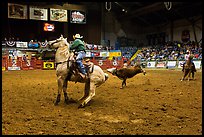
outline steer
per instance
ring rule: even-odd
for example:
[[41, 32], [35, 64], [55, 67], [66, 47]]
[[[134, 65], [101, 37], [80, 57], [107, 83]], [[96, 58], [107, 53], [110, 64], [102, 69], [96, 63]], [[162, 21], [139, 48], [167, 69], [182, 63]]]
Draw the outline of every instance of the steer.
[[137, 74], [142, 73], [145, 75], [146, 73], [144, 69], [143, 71], [139, 64], [136, 65], [132, 67], [126, 68], [119, 68], [121, 69], [113, 68], [107, 69], [108, 72], [112, 73], [112, 75], [114, 75], [118, 77], [119, 79], [123, 80], [122, 84], [121, 89], [124, 88], [124, 84], [126, 87], [126, 81], [128, 78], [132, 78], [133, 77]]

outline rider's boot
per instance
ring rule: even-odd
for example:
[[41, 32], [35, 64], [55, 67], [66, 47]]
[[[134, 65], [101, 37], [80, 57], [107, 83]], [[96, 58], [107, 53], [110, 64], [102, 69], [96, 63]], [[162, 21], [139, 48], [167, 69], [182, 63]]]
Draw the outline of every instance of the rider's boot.
[[87, 75], [85, 68], [82, 62], [81, 62], [79, 63], [78, 64], [79, 70], [80, 72], [79, 73], [82, 78], [82, 79], [86, 79]]

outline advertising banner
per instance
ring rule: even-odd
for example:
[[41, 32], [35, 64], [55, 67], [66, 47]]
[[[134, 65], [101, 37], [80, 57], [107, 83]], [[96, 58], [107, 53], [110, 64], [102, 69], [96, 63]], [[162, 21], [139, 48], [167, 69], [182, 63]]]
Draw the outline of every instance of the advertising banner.
[[6, 67], [2, 67], [2, 71], [5, 71], [6, 69]]
[[91, 57], [91, 52], [87, 51], [86, 53], [86, 57]]
[[28, 47], [28, 43], [26, 42], [16, 42], [16, 47], [23, 48], [27, 48]]
[[91, 52], [91, 57], [100, 57], [100, 52]]
[[6, 41], [6, 46], [9, 47], [16, 47], [16, 41], [10, 40], [8, 41]]
[[197, 61], [193, 61], [194, 64], [196, 69], [200, 69], [201, 67], [201, 60]]
[[43, 20], [47, 21], [48, 20], [48, 16], [47, 13], [48, 15], [48, 10], [44, 8], [30, 7], [29, 14], [30, 12], [29, 16], [30, 14], [30, 19], [39, 20]]
[[168, 61], [167, 63], [167, 67], [170, 68], [175, 68], [176, 66], [176, 61]]
[[109, 59], [112, 59], [114, 57], [121, 57], [122, 54], [120, 50], [110, 50], [109, 55]]
[[155, 61], [151, 61], [147, 62], [147, 68], [154, 68], [156, 63]]
[[67, 18], [67, 10], [61, 9], [56, 9], [50, 8], [50, 20], [52, 21], [67, 22], [68, 21]]
[[8, 18], [23, 19], [27, 19], [27, 6], [26, 5], [22, 5], [18, 4], [8, 3]]
[[86, 13], [84, 11], [72, 10], [70, 12], [70, 22], [73, 23], [85, 24], [86, 22]]
[[54, 62], [43, 62], [43, 69], [54, 69]]
[[159, 68], [164, 68], [166, 63], [165, 61], [159, 61], [158, 63], [157, 61], [156, 67]]
[[51, 31], [51, 32], [55, 31], [55, 25], [53, 24], [48, 23], [44, 23], [43, 30], [46, 31]]
[[183, 67], [183, 63], [186, 61], [179, 61], [178, 64], [178, 68], [182, 68]]
[[10, 67], [8, 67], [8, 70], [21, 70], [20, 67], [14, 66]]
[[100, 52], [100, 57], [109, 57], [109, 52]]

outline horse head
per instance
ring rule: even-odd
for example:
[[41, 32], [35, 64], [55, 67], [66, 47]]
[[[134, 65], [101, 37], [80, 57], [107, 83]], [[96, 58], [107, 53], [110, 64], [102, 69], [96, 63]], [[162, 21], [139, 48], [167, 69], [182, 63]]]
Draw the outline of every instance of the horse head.
[[62, 34], [58, 39], [49, 41], [48, 40], [48, 44], [49, 48], [55, 48], [56, 49], [60, 47], [68, 46], [69, 49], [69, 43], [67, 42], [67, 38], [64, 38]]

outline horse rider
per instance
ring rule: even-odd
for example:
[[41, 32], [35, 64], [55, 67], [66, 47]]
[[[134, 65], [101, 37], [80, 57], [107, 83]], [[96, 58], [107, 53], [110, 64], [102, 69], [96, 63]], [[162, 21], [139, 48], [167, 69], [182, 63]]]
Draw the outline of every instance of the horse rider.
[[85, 68], [85, 67], [82, 62], [84, 58], [86, 55], [85, 45], [84, 41], [82, 41], [83, 36], [80, 36], [80, 34], [76, 34], [72, 36], [74, 37], [73, 38], [74, 40], [70, 47], [70, 50], [74, 50], [76, 55], [77, 55], [76, 60], [79, 70], [81, 73], [79, 73], [83, 79], [86, 78], [87, 74]]
[[[187, 50], [185, 56], [184, 54], [185, 63], [184, 61], [182, 71], [184, 71], [184, 67], [187, 62], [187, 61], [189, 58], [191, 54], [189, 50]], [[191, 62], [193, 66], [195, 73], [196, 71], [195, 66], [192, 60], [191, 61]]]

